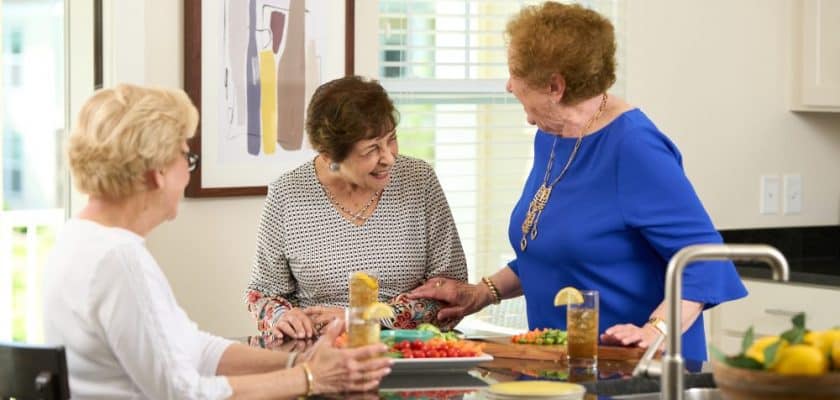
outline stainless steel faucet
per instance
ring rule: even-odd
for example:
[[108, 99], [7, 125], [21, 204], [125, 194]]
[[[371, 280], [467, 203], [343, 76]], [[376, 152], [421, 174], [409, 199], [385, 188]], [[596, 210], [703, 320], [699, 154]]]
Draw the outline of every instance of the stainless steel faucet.
[[683, 380], [684, 361], [681, 355], [681, 319], [682, 277], [684, 269], [691, 262], [703, 260], [720, 260], [761, 261], [770, 265], [774, 280], [787, 281], [789, 277], [789, 268], [785, 257], [775, 248], [767, 245], [753, 244], [703, 244], [688, 246], [680, 250], [671, 258], [667, 267], [665, 297], [667, 316], [666, 352], [659, 363], [652, 360], [662, 341], [662, 335], [655, 341], [644, 355], [634, 371], [634, 376], [662, 374], [660, 399], [665, 400], [683, 400], [684, 386]]

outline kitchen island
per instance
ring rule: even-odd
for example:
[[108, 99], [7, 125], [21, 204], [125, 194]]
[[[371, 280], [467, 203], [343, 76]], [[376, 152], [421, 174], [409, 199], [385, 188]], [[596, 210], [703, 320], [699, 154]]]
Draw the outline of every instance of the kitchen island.
[[[397, 369], [381, 382], [378, 392], [333, 395], [318, 397], [325, 399], [484, 399], [483, 391], [488, 385], [499, 382], [542, 379], [580, 383], [587, 388], [586, 400], [605, 400], [617, 395], [659, 392], [659, 378], [634, 378], [631, 373], [642, 353], [640, 349], [601, 346], [599, 350], [599, 367], [597, 373], [581, 370], [570, 370], [566, 364], [562, 346], [545, 346], [535, 351], [532, 346], [507, 343], [506, 339], [500, 338], [487, 343], [485, 353], [496, 354], [492, 361], [480, 363], [464, 368], [449, 369], [445, 367], [446, 361], [435, 363], [444, 367], [405, 371]], [[687, 361], [686, 387], [715, 387], [710, 371], [705, 363]], [[304, 350], [313, 342], [301, 341], [271, 342], [259, 337], [251, 337], [246, 340], [250, 345], [274, 349]]]

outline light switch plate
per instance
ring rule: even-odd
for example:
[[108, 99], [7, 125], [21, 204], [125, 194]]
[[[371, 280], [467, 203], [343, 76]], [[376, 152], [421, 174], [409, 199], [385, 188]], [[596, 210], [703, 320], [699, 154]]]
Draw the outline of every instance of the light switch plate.
[[780, 180], [778, 175], [763, 175], [761, 179], [760, 208], [760, 213], [768, 215], [771, 214], [777, 214], [779, 211], [779, 200], [781, 188], [780, 185]]
[[787, 174], [783, 176], [784, 199], [783, 200], [783, 215], [799, 214], [802, 210], [802, 179], [800, 174]]

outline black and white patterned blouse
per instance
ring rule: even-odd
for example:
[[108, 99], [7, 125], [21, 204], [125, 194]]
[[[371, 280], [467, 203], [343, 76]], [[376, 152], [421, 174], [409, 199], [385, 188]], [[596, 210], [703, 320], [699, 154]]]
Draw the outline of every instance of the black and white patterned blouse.
[[415, 288], [432, 276], [445, 276], [463, 281], [467, 279], [466, 261], [454, 221], [443, 191], [431, 166], [424, 161], [405, 156], [398, 156], [391, 170], [391, 179], [383, 191], [377, 207], [365, 222], [359, 226], [344, 218], [329, 200], [315, 174], [314, 161], [308, 162], [285, 174], [270, 185], [259, 225], [256, 254], [246, 295], [246, 300], [261, 332], [267, 332], [286, 308], [321, 305], [346, 307], [348, 303], [348, 278], [353, 271], [377, 271], [380, 282], [380, 301], [391, 302], [397, 314], [394, 326], [409, 328], [435, 318], [422, 312], [426, 308], [437, 307], [431, 302], [409, 302], [398, 296]]

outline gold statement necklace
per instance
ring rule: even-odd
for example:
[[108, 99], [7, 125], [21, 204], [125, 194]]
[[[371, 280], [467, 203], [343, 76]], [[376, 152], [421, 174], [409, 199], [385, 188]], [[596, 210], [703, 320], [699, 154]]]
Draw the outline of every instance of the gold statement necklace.
[[530, 236], [530, 240], [535, 240], [538, 233], [537, 225], [542, 212], [549, 199], [553, 188], [565, 175], [576, 155], [582, 142], [584, 134], [600, 116], [605, 108], [608, 94], [604, 93], [599, 107], [597, 111], [579, 133], [577, 140], [569, 157], [563, 168], [557, 177], [549, 183], [549, 180], [555, 156], [557, 136], [555, 136], [546, 170], [542, 184], [535, 194], [530, 204], [521, 228], [522, 232], [522, 237], [520, 243], [520, 247], [523, 252], [526, 250], [528, 242], [528, 236]]

